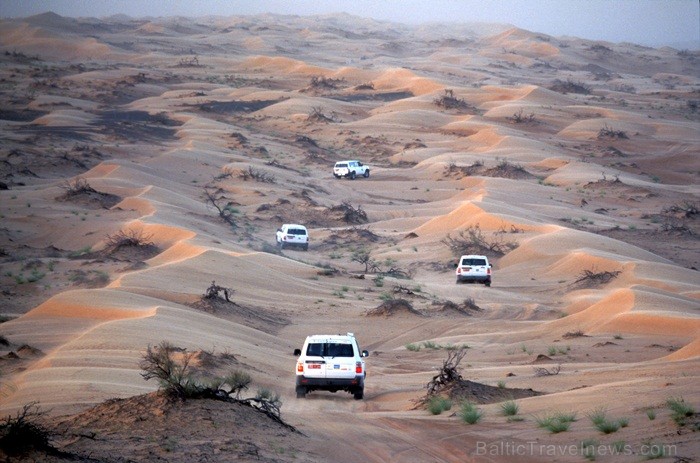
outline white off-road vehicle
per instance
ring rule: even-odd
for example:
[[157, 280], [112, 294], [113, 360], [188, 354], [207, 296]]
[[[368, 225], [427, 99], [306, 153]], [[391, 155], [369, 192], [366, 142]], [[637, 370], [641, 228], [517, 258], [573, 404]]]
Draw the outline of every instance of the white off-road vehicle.
[[279, 248], [283, 249], [288, 246], [298, 246], [305, 250], [308, 250], [309, 240], [308, 232], [305, 226], [296, 224], [284, 224], [276, 231], [276, 241]]
[[464, 255], [461, 256], [457, 265], [456, 272], [457, 283], [466, 282], [477, 282], [482, 283], [487, 286], [491, 286], [491, 279], [492, 267], [487, 257], [482, 255]]
[[361, 351], [353, 333], [348, 333], [344, 335], [312, 335], [307, 337], [302, 348], [294, 350], [294, 355], [298, 356], [296, 364], [296, 392], [297, 398], [304, 398], [307, 393], [316, 390], [323, 390], [333, 392], [343, 390], [353, 394], [354, 399], [361, 400], [364, 395], [364, 385], [366, 374], [364, 358], [368, 356], [367, 350]]
[[357, 160], [347, 160], [345, 161], [340, 161], [335, 163], [333, 173], [336, 178], [346, 177], [347, 178], [354, 179], [358, 176], [362, 176], [368, 178], [370, 174], [369, 166], [363, 164]]

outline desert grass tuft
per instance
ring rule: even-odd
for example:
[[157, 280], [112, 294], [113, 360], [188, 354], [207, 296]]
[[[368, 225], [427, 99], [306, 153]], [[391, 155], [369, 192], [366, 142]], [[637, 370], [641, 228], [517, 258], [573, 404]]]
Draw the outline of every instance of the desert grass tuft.
[[543, 417], [536, 418], [536, 422], [539, 427], [547, 430], [554, 434], [566, 431], [568, 430], [572, 422], [576, 421], [576, 413], [574, 412], [565, 413], [561, 412], [557, 412], [557, 413]]
[[459, 415], [464, 422], [468, 424], [476, 424], [482, 419], [483, 415], [483, 411], [474, 404], [468, 401], [462, 403]]
[[435, 415], [439, 415], [444, 411], [450, 410], [452, 406], [451, 400], [447, 398], [439, 396], [432, 396], [428, 402], [427, 407], [431, 414]]
[[501, 410], [504, 416], [512, 417], [518, 414], [519, 410], [519, 406], [514, 400], [510, 400], [501, 404]]
[[674, 398], [673, 397], [668, 399], [666, 404], [672, 413], [672, 418], [678, 426], [683, 426], [687, 423], [687, 418], [692, 417], [695, 413], [693, 407], [687, 404], [682, 397]]

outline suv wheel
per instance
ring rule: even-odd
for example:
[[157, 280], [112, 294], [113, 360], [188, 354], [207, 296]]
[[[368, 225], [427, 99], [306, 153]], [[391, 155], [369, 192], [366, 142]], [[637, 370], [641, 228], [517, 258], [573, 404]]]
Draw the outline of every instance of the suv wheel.
[[296, 397], [299, 398], [305, 398], [307, 391], [305, 387], [297, 387], [296, 390]]
[[363, 175], [366, 179], [367, 178], [370, 176], [370, 172], [368, 168], [367, 171], [366, 169]]
[[357, 389], [353, 392], [353, 396], [355, 400], [362, 400], [363, 398], [363, 389]]
[[305, 243], [303, 246], [303, 250], [306, 251], [308, 251], [308, 243]]

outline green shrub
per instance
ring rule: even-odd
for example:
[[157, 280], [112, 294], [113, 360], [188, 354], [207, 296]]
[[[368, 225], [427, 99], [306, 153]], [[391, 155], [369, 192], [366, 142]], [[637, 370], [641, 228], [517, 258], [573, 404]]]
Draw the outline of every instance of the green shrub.
[[427, 409], [434, 415], [438, 415], [445, 411], [450, 410], [452, 406], [451, 400], [447, 398], [439, 396], [432, 396], [428, 402]]
[[504, 416], [514, 416], [518, 414], [519, 410], [519, 406], [515, 401], [511, 400], [508, 401], [501, 404], [501, 410]]
[[672, 418], [678, 426], [685, 426], [687, 418], [693, 416], [695, 412], [692, 406], [686, 404], [683, 398], [679, 397], [680, 398], [668, 398], [667, 403], [668, 408], [672, 411]]
[[421, 349], [420, 345], [410, 343], [405, 346], [405, 348], [408, 350], [413, 352], [417, 352]]
[[545, 417], [539, 417], [535, 419], [539, 427], [548, 430], [552, 433], [558, 433], [566, 431], [570, 428], [570, 423], [576, 421], [575, 413], [563, 413], [559, 412]]
[[483, 412], [474, 404], [467, 401], [462, 403], [461, 408], [459, 415], [464, 422], [468, 424], [475, 424], [480, 421], [483, 416]]

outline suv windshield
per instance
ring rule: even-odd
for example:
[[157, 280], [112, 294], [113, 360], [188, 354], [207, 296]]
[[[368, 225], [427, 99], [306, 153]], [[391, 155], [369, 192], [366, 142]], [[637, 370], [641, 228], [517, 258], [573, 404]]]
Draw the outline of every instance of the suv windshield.
[[307, 349], [306, 354], [307, 356], [336, 357], [354, 357], [354, 353], [352, 344], [342, 343], [309, 343]]
[[483, 259], [477, 258], [465, 258], [464, 260], [463, 258], [461, 265], [466, 266], [466, 265], [481, 266], [485, 266], [487, 262]]

